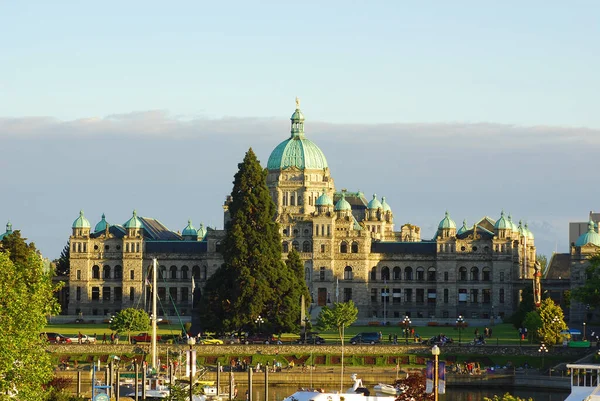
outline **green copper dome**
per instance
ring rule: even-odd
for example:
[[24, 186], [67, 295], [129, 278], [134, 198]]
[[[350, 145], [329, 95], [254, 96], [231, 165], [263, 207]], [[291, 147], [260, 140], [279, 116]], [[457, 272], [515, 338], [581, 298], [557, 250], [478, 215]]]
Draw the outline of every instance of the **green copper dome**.
[[268, 160], [267, 167], [270, 170], [283, 170], [291, 167], [295, 167], [301, 170], [308, 169], [322, 169], [329, 168], [325, 156], [318, 146], [311, 141], [305, 138], [304, 127], [304, 117], [299, 108], [299, 100], [296, 98], [296, 109], [291, 118], [291, 137], [279, 144], [272, 152]]
[[191, 220], [188, 220], [188, 224], [184, 229], [182, 232], [182, 235], [185, 236], [197, 236], [197, 230], [193, 227], [192, 222]]
[[439, 223], [438, 229], [456, 229], [456, 225], [454, 221], [450, 218], [449, 214], [446, 210], [444, 219]]
[[6, 236], [12, 234], [12, 225], [10, 221], [8, 221], [6, 225], [6, 231], [4, 234], [0, 234], [0, 241]]
[[124, 225], [125, 228], [128, 229], [132, 228], [135, 229], [143, 228], [143, 224], [141, 220], [137, 217], [137, 213], [134, 209], [132, 218], [129, 219]]
[[592, 244], [600, 247], [600, 235], [594, 229], [594, 223], [591, 219], [588, 224], [588, 231], [580, 236], [575, 243], [575, 246], [579, 247], [583, 246], [587, 244]]
[[382, 197], [382, 201], [381, 202], [382, 208], [384, 212], [391, 212], [391, 208], [387, 202], [385, 197]]
[[89, 222], [85, 217], [83, 211], [82, 209], [79, 216], [73, 223], [72, 228], [90, 228], [91, 226]]
[[377, 199], [377, 195], [373, 193], [373, 197], [371, 201], [367, 204], [368, 209], [373, 210], [382, 209], [382, 205], [380, 201]]
[[101, 221], [96, 224], [94, 231], [95, 233], [97, 232], [101, 232], [105, 231], [107, 227], [110, 227], [110, 224], [106, 221], [104, 212], [102, 215]]
[[324, 192], [323, 193], [316, 201], [316, 206], [324, 206], [333, 205], [333, 202], [329, 196]]
[[501, 216], [499, 220], [495, 223], [494, 228], [499, 230], [501, 229], [503, 230], [508, 229], [512, 231], [512, 224], [508, 219], [504, 217], [504, 211], [501, 211]]
[[335, 206], [334, 210], [336, 211], [340, 211], [351, 210], [351, 206], [349, 202], [345, 200], [345, 196], [342, 192], [342, 196], [338, 201]]
[[458, 229], [457, 234], [458, 235], [462, 234], [468, 231], [467, 222], [467, 221], [465, 218], [463, 221], [463, 225]]
[[518, 232], [518, 226], [513, 222], [511, 214], [509, 213], [508, 217], [508, 221], [512, 226], [512, 231], [514, 232]]
[[203, 239], [206, 235], [207, 232], [202, 223], [201, 223], [198, 230], [197, 231], [198, 240], [199, 240]]

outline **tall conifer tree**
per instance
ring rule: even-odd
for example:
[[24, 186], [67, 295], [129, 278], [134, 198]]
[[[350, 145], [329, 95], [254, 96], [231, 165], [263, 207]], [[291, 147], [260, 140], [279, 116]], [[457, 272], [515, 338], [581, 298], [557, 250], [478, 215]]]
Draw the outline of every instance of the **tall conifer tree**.
[[246, 154], [234, 178], [231, 200], [228, 206], [230, 219], [226, 227], [226, 234], [222, 248], [224, 263], [207, 282], [203, 296], [203, 302], [200, 313], [204, 328], [219, 331], [246, 330], [258, 331], [256, 320], [260, 315], [264, 322], [261, 326], [262, 331], [269, 331], [273, 333], [297, 330], [300, 322], [300, 294], [308, 294], [302, 267], [295, 262], [289, 266], [282, 261], [279, 226], [275, 220], [276, 209], [266, 185], [266, 171], [262, 168], [251, 148]]

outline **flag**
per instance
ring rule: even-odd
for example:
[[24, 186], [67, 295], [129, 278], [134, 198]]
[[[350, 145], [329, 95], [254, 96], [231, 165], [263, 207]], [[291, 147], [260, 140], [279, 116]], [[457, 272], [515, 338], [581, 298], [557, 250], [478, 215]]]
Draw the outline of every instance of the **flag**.
[[429, 393], [428, 394], [433, 392], [433, 381], [434, 371], [433, 366], [434, 368], [434, 363], [432, 360], [428, 360], [426, 366], [426, 393]]
[[439, 362], [438, 365], [438, 393], [441, 394], [445, 394], [445, 362]]

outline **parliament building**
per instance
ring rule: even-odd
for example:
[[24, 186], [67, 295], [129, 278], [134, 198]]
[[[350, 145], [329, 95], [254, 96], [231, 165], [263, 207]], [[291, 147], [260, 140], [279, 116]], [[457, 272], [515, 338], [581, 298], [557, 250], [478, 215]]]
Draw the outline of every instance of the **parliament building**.
[[[460, 315], [467, 319], [484, 319], [508, 317], [517, 309], [520, 291], [533, 279], [536, 251], [534, 237], [527, 225], [513, 220], [510, 214], [500, 213], [497, 220], [485, 216], [470, 226], [465, 220], [459, 228], [448, 212], [440, 213], [438, 228], [433, 238], [422, 238], [420, 227], [410, 224], [397, 224], [391, 207], [385, 197], [337, 189], [325, 155], [317, 145], [306, 137], [304, 127], [305, 119], [297, 102], [291, 121], [291, 134], [273, 149], [267, 163], [267, 184], [276, 207], [282, 238], [282, 259], [292, 247], [298, 250], [305, 265], [305, 278], [312, 297], [311, 311], [314, 315], [322, 305], [351, 300], [358, 306], [360, 321], [401, 321], [405, 316], [450, 322]], [[154, 258], [158, 258], [159, 268], [158, 294], [163, 315], [190, 315], [193, 309], [204, 307], [198, 302], [207, 279], [222, 263], [220, 244], [225, 234], [224, 230], [200, 226], [197, 230], [190, 220], [182, 232], [170, 230], [156, 219], [139, 216], [136, 211], [124, 224], [110, 224], [104, 214], [93, 229], [82, 211], [73, 224], [70, 240], [70, 265], [68, 315], [108, 315], [128, 307], [141, 307], [148, 296], [147, 276]], [[227, 198], [224, 203], [224, 221], [228, 219]]]

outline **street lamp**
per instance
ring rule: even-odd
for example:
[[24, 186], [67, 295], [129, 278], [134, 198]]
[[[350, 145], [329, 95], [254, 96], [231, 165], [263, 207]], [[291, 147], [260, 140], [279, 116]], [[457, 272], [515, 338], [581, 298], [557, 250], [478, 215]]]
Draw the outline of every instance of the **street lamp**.
[[436, 345], [434, 345], [431, 350], [432, 354], [434, 357], [434, 378], [433, 383], [434, 397], [434, 401], [438, 401], [438, 383], [439, 377], [438, 379], [439, 374], [438, 369], [438, 358], [440, 354], [440, 348]]
[[258, 316], [255, 321], [256, 324], [258, 325], [259, 333], [263, 333], [261, 331], [261, 324], [264, 323], [264, 319], [260, 316], [262, 315], [258, 315]]
[[459, 315], [456, 321], [456, 325], [458, 330], [459, 338], [459, 346], [461, 346], [461, 334], [463, 327], [464, 329], [465, 322], [464, 317], [461, 315]]
[[548, 350], [545, 344], [543, 343], [541, 343], [541, 344], [538, 351], [542, 356], [542, 368], [539, 370], [541, 371], [543, 370], [544, 364], [544, 357], [547, 352], [548, 354]]
[[404, 326], [405, 337], [406, 345], [408, 345], [408, 335], [409, 329], [411, 322], [410, 318], [406, 315], [403, 321], [402, 322]]
[[582, 340], [585, 341], [586, 341], [586, 322], [583, 322], [583, 336]]

